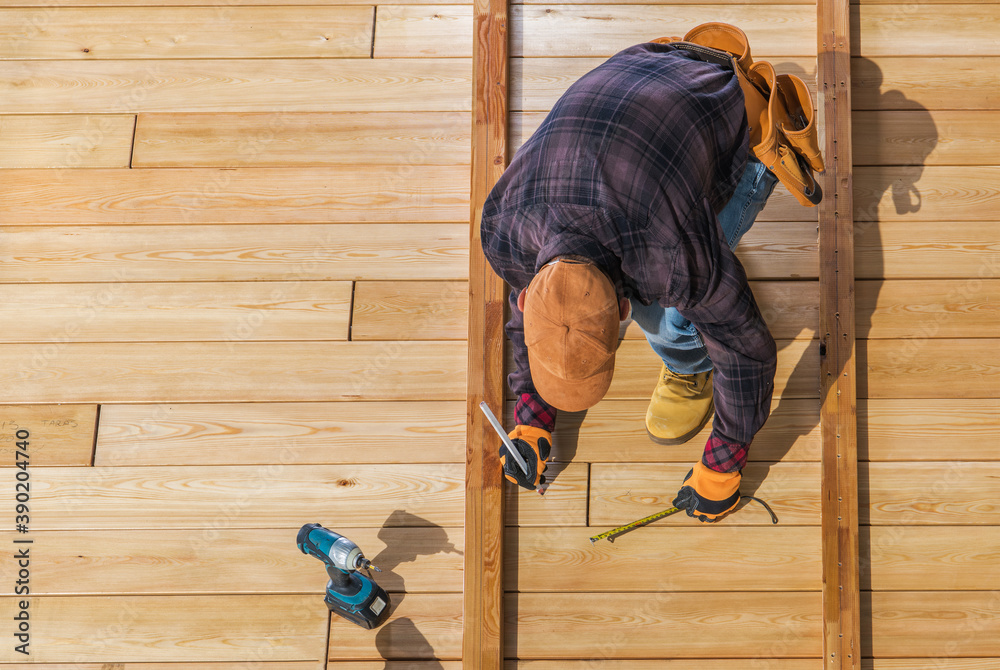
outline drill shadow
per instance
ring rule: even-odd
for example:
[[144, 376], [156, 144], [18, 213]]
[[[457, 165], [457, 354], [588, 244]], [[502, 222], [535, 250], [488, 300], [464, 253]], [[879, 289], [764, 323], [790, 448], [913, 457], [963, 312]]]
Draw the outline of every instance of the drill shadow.
[[375, 640], [377, 650], [386, 663], [386, 670], [392, 667], [393, 661], [419, 659], [422, 670], [443, 669], [435, 650], [413, 620], [407, 617], [393, 617], [406, 597], [405, 579], [396, 571], [401, 565], [417, 561], [421, 557], [444, 553], [463, 553], [449, 539], [447, 530], [418, 516], [402, 510], [396, 510], [386, 519], [377, 536], [387, 545], [371, 562], [382, 570], [378, 578], [382, 586], [391, 593], [392, 611], [390, 618], [378, 631]]

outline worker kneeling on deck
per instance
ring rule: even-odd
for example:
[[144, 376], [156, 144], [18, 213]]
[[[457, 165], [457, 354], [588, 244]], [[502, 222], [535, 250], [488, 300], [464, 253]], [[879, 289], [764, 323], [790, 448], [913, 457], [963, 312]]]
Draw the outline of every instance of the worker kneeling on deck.
[[515, 157], [484, 204], [481, 229], [482, 247], [494, 270], [512, 286], [509, 299], [512, 318], [507, 325], [517, 368], [507, 379], [516, 396], [516, 427], [509, 435], [530, 466], [526, 476], [501, 446], [505, 477], [528, 489], [536, 488], [543, 481], [557, 410], [582, 411], [602, 400], [612, 381], [620, 324], [632, 316], [663, 363], [644, 422], [650, 439], [663, 445], [678, 445], [697, 435], [715, 413], [714, 425], [701, 459], [683, 481], [674, 504], [702, 521], [715, 521], [738, 505], [741, 473], [752, 440], [769, 415], [777, 350], [749, 287], [745, 271], [732, 251], [764, 206], [778, 179], [748, 151], [751, 134], [743, 94], [733, 67], [706, 61], [672, 44], [648, 43], [625, 49], [572, 85]]

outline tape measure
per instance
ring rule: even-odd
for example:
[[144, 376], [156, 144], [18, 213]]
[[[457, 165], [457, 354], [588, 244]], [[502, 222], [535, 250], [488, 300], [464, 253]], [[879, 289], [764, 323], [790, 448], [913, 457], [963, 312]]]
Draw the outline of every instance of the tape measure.
[[612, 543], [616, 537], [657, 520], [681, 511], [679, 507], [672, 507], [667, 509], [630, 523], [605, 532], [590, 538], [592, 544], [600, 540], [605, 539]]

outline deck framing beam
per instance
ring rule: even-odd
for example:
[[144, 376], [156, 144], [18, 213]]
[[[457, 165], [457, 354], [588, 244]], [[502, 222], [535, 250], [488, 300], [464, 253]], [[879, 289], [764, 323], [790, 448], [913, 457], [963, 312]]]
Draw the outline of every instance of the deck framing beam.
[[824, 668], [831, 670], [858, 670], [861, 663], [858, 527], [857, 420], [852, 152], [851, 107], [850, 0], [818, 0], [818, 86], [825, 123], [825, 195], [819, 210], [821, 378], [822, 494]]
[[483, 203], [507, 165], [508, 0], [475, 0], [474, 12], [472, 156], [467, 419], [463, 666], [485, 670], [502, 670], [504, 658], [503, 601], [504, 481], [498, 455], [499, 439], [477, 408], [484, 399], [500, 418], [503, 413], [503, 341], [505, 284], [491, 269], [481, 250], [480, 225]]

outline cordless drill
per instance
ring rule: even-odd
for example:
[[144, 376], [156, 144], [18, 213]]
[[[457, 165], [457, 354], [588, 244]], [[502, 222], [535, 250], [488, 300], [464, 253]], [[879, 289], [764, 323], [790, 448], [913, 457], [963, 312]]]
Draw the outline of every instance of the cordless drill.
[[324, 563], [329, 577], [324, 600], [329, 610], [366, 629], [374, 629], [386, 621], [392, 604], [388, 595], [370, 576], [357, 572], [362, 569], [381, 571], [364, 557], [359, 547], [349, 539], [316, 523], [303, 525], [297, 536], [297, 545], [303, 553], [314, 556]]

